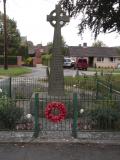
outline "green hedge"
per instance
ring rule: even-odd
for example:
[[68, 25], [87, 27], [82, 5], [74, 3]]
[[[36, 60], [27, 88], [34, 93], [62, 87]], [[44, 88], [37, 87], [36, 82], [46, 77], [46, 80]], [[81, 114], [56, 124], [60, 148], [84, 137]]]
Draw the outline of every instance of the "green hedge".
[[[17, 56], [8, 56], [7, 59], [8, 65], [17, 65]], [[0, 56], [0, 65], [4, 65], [4, 56]]]
[[48, 66], [50, 65], [50, 60], [52, 55], [50, 54], [45, 54], [47, 55], [42, 55], [42, 64]]

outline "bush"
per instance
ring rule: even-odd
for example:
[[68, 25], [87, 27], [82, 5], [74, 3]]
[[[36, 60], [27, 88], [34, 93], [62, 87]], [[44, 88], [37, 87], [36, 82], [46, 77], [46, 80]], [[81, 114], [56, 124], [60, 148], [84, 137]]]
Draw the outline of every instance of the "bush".
[[[17, 56], [8, 56], [7, 59], [8, 65], [17, 65]], [[0, 65], [4, 65], [4, 56], [0, 56]]]
[[0, 101], [0, 129], [15, 129], [16, 124], [21, 118], [23, 114], [23, 110], [21, 108], [17, 108], [14, 101], [12, 99], [5, 97], [3, 98], [1, 98]]
[[52, 55], [50, 54], [45, 54], [47, 55], [42, 55], [42, 64], [48, 66], [50, 66], [50, 60]]
[[96, 102], [95, 106], [94, 106], [88, 111], [88, 115], [92, 121], [94, 125], [92, 126], [95, 130], [96, 128], [99, 129], [120, 129], [119, 127], [120, 127], [120, 126], [118, 126], [117, 127], [118, 122], [120, 119], [120, 110], [119, 105], [116, 105], [118, 104], [110, 100], [106, 101]]
[[25, 65], [29, 66], [33, 66], [33, 61], [32, 57], [28, 57], [25, 61]]

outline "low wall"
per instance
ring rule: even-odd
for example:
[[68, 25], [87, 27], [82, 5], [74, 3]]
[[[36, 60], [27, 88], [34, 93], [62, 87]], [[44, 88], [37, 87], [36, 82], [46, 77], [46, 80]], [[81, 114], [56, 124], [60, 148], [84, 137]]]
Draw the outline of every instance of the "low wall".
[[[99, 144], [120, 145], [120, 132], [95, 132], [97, 133], [91, 132], [80, 132], [77, 139], [75, 139], [72, 137], [64, 137], [62, 134], [62, 137], [47, 137], [47, 133], [43, 136], [41, 132], [39, 133], [39, 137], [37, 138], [33, 138], [33, 136], [34, 132], [30, 132], [24, 131], [25, 132], [17, 131], [0, 131], [0, 143], [35, 143], [48, 142], [46, 143], [53, 142], [59, 142], [72, 143], [90, 143], [95, 144], [93, 143]], [[101, 138], [105, 135], [106, 138]], [[91, 137], [95, 137], [93, 136], [97, 137], [92, 139]], [[84, 139], [83, 137], [84, 135]]]
[[17, 66], [22, 66], [22, 56], [17, 56]]

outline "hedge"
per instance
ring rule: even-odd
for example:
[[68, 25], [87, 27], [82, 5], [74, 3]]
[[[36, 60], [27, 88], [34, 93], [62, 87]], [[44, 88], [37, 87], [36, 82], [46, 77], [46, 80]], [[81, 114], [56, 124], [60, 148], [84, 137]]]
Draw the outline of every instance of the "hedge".
[[[8, 65], [17, 65], [17, 56], [8, 56], [7, 59]], [[4, 65], [4, 56], [0, 56], [0, 65]]]
[[50, 65], [50, 60], [52, 55], [50, 54], [45, 54], [47, 55], [42, 55], [42, 64], [48, 66]]

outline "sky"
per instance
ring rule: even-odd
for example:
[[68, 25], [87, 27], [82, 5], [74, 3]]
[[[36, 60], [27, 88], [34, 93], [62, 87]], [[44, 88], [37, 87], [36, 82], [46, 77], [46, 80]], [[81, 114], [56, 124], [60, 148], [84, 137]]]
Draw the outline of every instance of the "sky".
[[[7, 14], [10, 18], [15, 20], [17, 23], [17, 27], [19, 30], [21, 34], [21, 36], [27, 36], [27, 41], [32, 41], [35, 45], [38, 44], [43, 43], [41, 44], [45, 45], [49, 42], [53, 42], [53, 37], [54, 29], [46, 19], [47, 19], [47, 15], [49, 15], [52, 10], [55, 9], [55, 5], [57, 4], [58, 0], [6, 0], [6, 10]], [[94, 41], [94, 37], [90, 30], [86, 30], [83, 35], [82, 38], [78, 33], [78, 29], [79, 17], [77, 18], [72, 18], [69, 23], [68, 23], [63, 27], [61, 31], [65, 41], [67, 45], [72, 46], [84, 45], [82, 44], [86, 42], [88, 46], [91, 46]], [[97, 39], [98, 40], [103, 41], [107, 46], [111, 47], [116, 46], [120, 46], [120, 34], [118, 34], [114, 32], [115, 33], [105, 34], [100, 34]], [[0, 0], [0, 11], [4, 12], [3, 11], [3, 0]]]

